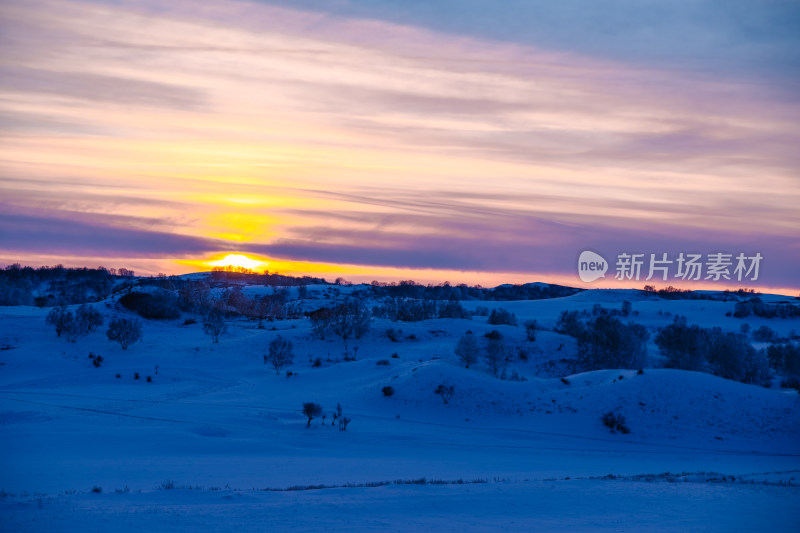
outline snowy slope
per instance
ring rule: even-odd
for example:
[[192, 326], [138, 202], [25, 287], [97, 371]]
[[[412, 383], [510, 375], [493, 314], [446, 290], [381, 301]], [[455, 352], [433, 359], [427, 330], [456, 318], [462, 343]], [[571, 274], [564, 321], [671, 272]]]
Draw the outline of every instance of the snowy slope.
[[[144, 527], [159, 530], [212, 530], [225, 518], [225, 530], [345, 529], [418, 530], [428, 528], [451, 530], [576, 530], [656, 528], [666, 530], [748, 530], [755, 526], [788, 531], [800, 516], [800, 397], [794, 392], [741, 384], [705, 374], [653, 368], [644, 371], [608, 370], [567, 376], [565, 381], [538, 373], [540, 360], [557, 359], [574, 348], [564, 336], [541, 331], [528, 359], [511, 366], [528, 381], [504, 381], [492, 376], [480, 363], [467, 370], [452, 354], [457, 339], [468, 329], [480, 334], [495, 328], [519, 346], [527, 343], [522, 327], [485, 325], [485, 318], [398, 323], [375, 319], [367, 337], [349, 344], [358, 347], [357, 361], [344, 361], [342, 340], [312, 338], [308, 319], [278, 321], [261, 330], [248, 320], [235, 321], [215, 345], [197, 324], [183, 325], [183, 321], [144, 321], [144, 340], [125, 351], [99, 331], [72, 344], [56, 337], [44, 322], [48, 309], [0, 307], [0, 458], [0, 501], [5, 529], [36, 531], [101, 531], [113, 516], [116, 531]], [[724, 316], [733, 302], [651, 300], [616, 291], [586, 291], [567, 298], [522, 302], [465, 302], [465, 306], [503, 307], [550, 328], [561, 310], [619, 306], [622, 300], [633, 301], [634, 319], [650, 327], [668, 324], [677, 313], [693, 322], [738, 331], [740, 320]], [[262, 363], [269, 342], [279, 333], [296, 344], [291, 377]], [[631, 433], [611, 433], [599, 418], [611, 409], [625, 415]], [[324, 405], [327, 419], [314, 419], [308, 429], [300, 406], [310, 401]], [[337, 402], [353, 421], [345, 433], [330, 423]], [[455, 386], [455, 394], [447, 406], [433, 391], [440, 382]], [[382, 484], [419, 479], [483, 482], [471, 484]], [[332, 486], [322, 490], [281, 492], [258, 490], [313, 485]], [[765, 321], [777, 332], [799, 327], [798, 321]], [[129, 315], [109, 302], [95, 305], [108, 316]], [[88, 353], [104, 356], [102, 367], [94, 368]], [[690, 474], [677, 479], [669, 476], [640, 477], [665, 472]], [[392, 342], [384, 331], [398, 329], [399, 342]], [[391, 385], [396, 393], [386, 398], [380, 390]]]

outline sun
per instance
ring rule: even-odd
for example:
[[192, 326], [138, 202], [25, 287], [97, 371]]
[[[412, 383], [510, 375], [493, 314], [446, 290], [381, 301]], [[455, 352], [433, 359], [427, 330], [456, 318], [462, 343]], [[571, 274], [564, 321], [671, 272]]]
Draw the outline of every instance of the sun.
[[267, 263], [249, 257], [241, 254], [228, 254], [224, 258], [214, 261], [208, 262], [207, 264], [213, 267], [241, 267], [252, 270], [260, 268], [266, 265]]

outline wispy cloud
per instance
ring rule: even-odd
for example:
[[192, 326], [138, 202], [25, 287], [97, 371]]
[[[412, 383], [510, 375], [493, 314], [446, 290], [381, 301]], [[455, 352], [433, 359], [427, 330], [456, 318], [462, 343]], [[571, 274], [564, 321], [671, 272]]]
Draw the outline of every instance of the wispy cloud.
[[[798, 99], [786, 77], [758, 76], [755, 69], [702, 70], [692, 62], [643, 61], [606, 43], [606, 53], [584, 46], [559, 46], [560, 36], [535, 41], [512, 35], [504, 39], [467, 25], [458, 28], [424, 13], [399, 25], [379, 18], [394, 9], [386, 3], [371, 10], [356, 2], [336, 11], [307, 0], [305, 10], [252, 2], [171, 2], [168, 9], [154, 0], [112, 2], [11, 0], [0, 5], [0, 115], [10, 119], [0, 125], [0, 181], [6, 205], [21, 214], [0, 219], [2, 234], [30, 232], [31, 238], [4, 237], [0, 249], [35, 255], [71, 244], [91, 252], [122, 254], [129, 240], [131, 254], [202, 254], [233, 247], [290, 259], [372, 265], [572, 273], [574, 255], [586, 246], [667, 248], [764, 245], [782, 266], [800, 263], [800, 251], [791, 245], [800, 225]], [[644, 26], [685, 27], [686, 21], [653, 21]], [[79, 215], [119, 218], [97, 226]], [[102, 236], [90, 246], [78, 236], [84, 231]], [[64, 218], [62, 229], [48, 228], [48, 219]], [[740, 50], [747, 37], [737, 28], [734, 39]], [[721, 26], [714, 21], [712, 39], [721, 39]], [[657, 45], [645, 52], [656, 59]]]

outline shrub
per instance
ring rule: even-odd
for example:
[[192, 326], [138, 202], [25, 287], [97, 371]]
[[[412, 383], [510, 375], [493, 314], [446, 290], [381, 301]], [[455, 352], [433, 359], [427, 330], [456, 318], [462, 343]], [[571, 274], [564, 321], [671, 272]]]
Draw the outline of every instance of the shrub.
[[781, 381], [781, 387], [786, 388], [790, 388], [795, 389], [800, 393], [800, 378], [793, 376], [785, 378]]
[[63, 334], [66, 339], [71, 342], [75, 342], [79, 338], [87, 335], [95, 331], [103, 322], [103, 315], [89, 305], [83, 304], [76, 310], [74, 314], [63, 307], [53, 308], [46, 318], [47, 325], [53, 326], [59, 338]]
[[537, 320], [527, 320], [524, 324], [525, 329], [528, 342], [529, 341], [534, 342], [536, 339]]
[[119, 303], [128, 309], [135, 312], [144, 318], [151, 319], [172, 319], [180, 316], [180, 311], [178, 298], [170, 292], [162, 290], [151, 293], [144, 293], [135, 291], [124, 295], [119, 299]]
[[116, 318], [112, 320], [106, 333], [109, 340], [118, 342], [123, 350], [127, 350], [130, 345], [138, 341], [142, 338], [142, 329], [140, 321], [137, 319]]
[[94, 356], [96, 357], [92, 358], [92, 365], [98, 368], [103, 364], [104, 358], [101, 356]]
[[517, 324], [517, 320], [515, 315], [507, 310], [503, 308], [499, 308], [492, 310], [487, 320], [487, 323], [493, 325], [511, 325], [513, 326]]
[[584, 334], [578, 340], [579, 359], [584, 367], [588, 370], [594, 370], [606, 368], [623, 368], [634, 369], [644, 367], [647, 358], [646, 343], [649, 334], [642, 325], [633, 323], [623, 324], [620, 320], [608, 315], [601, 315], [587, 324]]
[[557, 322], [556, 328], [556, 332], [571, 336], [576, 338], [580, 338], [585, 335], [585, 325], [580, 319], [580, 314], [576, 311], [562, 311]]
[[264, 364], [270, 363], [275, 370], [276, 375], [280, 373], [281, 369], [292, 363], [294, 355], [292, 342], [279, 335], [270, 342], [268, 355], [264, 355]]
[[601, 420], [606, 427], [610, 428], [612, 432], [617, 431], [626, 434], [630, 433], [630, 429], [627, 427], [625, 418], [622, 414], [609, 411], [601, 416]]
[[393, 395], [395, 391], [393, 387], [389, 386], [386, 386], [382, 388], [382, 392], [385, 397], [389, 397]]
[[454, 393], [454, 386], [442, 383], [437, 386], [433, 393], [440, 395], [442, 399], [444, 404], [448, 404]]
[[66, 307], [62, 306], [58, 307], [54, 307], [48, 314], [46, 318], [46, 324], [54, 327], [58, 337], [62, 337], [61, 336], [67, 326], [67, 324], [73, 320], [73, 316], [71, 312], [67, 311]]
[[766, 353], [769, 363], [772, 368], [789, 376], [796, 376], [800, 377], [800, 346], [792, 343], [785, 343], [783, 344], [774, 344], [767, 347]]
[[776, 336], [776, 332], [767, 326], [762, 326], [753, 331], [752, 337], [755, 341], [762, 342], [769, 342], [775, 340]]
[[749, 383], [764, 383], [768, 378], [768, 361], [764, 351], [759, 352], [754, 349], [745, 336], [739, 333], [723, 332], [718, 328], [710, 330], [712, 340], [708, 358], [713, 373], [724, 378]]
[[476, 338], [472, 331], [467, 331], [458, 341], [455, 348], [455, 353], [465, 364], [466, 368], [469, 368], [470, 364], [476, 362], [480, 354], [480, 347]]
[[708, 355], [711, 339], [707, 331], [695, 325], [687, 327], [686, 318], [678, 316], [674, 318], [673, 323], [661, 329], [655, 338], [655, 343], [667, 360], [665, 367], [684, 370], [699, 370], [703, 367]]
[[438, 317], [441, 318], [466, 319], [471, 319], [471, 314], [457, 301], [452, 300], [440, 305], [438, 309]]
[[390, 364], [389, 360], [385, 360], [378, 360], [376, 363], [377, 366], [387, 366]]
[[399, 342], [398, 335], [397, 331], [393, 328], [388, 328], [385, 333], [387, 337], [392, 341], [390, 342]]

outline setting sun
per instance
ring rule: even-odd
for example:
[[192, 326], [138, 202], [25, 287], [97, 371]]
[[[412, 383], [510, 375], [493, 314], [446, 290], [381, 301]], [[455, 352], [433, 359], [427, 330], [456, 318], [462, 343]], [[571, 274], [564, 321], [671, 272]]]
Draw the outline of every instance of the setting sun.
[[253, 270], [265, 267], [267, 263], [249, 257], [241, 254], [230, 254], [219, 260], [208, 262], [207, 264], [213, 267], [241, 267]]

